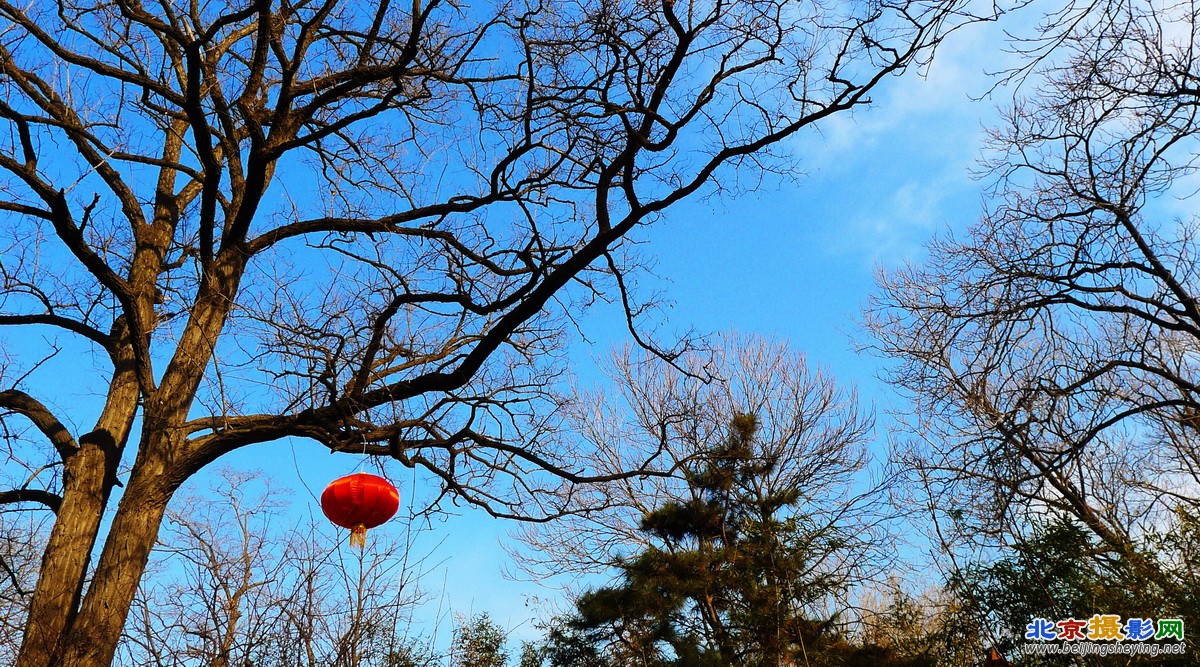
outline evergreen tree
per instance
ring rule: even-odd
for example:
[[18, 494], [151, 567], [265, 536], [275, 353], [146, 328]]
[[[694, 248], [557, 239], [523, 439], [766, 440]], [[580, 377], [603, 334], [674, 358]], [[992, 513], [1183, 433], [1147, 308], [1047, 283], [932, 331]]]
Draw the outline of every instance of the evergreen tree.
[[[1193, 563], [1200, 562], [1197, 517], [1179, 510], [1174, 524], [1140, 539], [1140, 558], [1134, 561], [1114, 552], [1072, 519], [1060, 515], [1034, 525], [1029, 534], [1012, 545], [1011, 555], [988, 564], [971, 563], [951, 578], [950, 588], [967, 603], [963, 613], [973, 614], [996, 632], [991, 638], [1019, 667], [1037, 667], [1072, 663], [1062, 656], [1019, 655], [1027, 626], [1038, 617], [1054, 622], [1070, 618], [1086, 620], [1097, 614], [1117, 615], [1123, 618], [1182, 618], [1188, 631], [1200, 622], [1200, 603]], [[1157, 665], [1195, 665], [1195, 655], [1163, 656], [1151, 661]], [[1163, 572], [1175, 582], [1169, 589], [1156, 584]], [[1142, 563], [1154, 563], [1154, 572], [1145, 572]]]
[[819, 564], [848, 543], [841, 527], [806, 523], [802, 510], [803, 498], [793, 489], [775, 487], [770, 480], [780, 461], [754, 445], [759, 424], [754, 414], [737, 414], [731, 422], [728, 436], [703, 454], [685, 472], [692, 497], [664, 503], [644, 516], [640, 528], [655, 545], [616, 564], [621, 573], [619, 583], [588, 592], [577, 601], [577, 615], [568, 624], [578, 632], [604, 629], [614, 639], [614, 655], [627, 659], [621, 664], [697, 666], [715, 665], [780, 665], [812, 653], [832, 638], [832, 619], [814, 618], [807, 613], [815, 602], [837, 591], [839, 579], [828, 576]]

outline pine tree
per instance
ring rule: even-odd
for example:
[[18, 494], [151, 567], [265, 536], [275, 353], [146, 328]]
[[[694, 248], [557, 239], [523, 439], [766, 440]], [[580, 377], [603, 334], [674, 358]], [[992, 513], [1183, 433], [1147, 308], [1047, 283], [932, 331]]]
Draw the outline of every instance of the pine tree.
[[837, 584], [813, 567], [815, 559], [838, 549], [843, 540], [838, 527], [807, 525], [802, 514], [803, 497], [791, 488], [776, 489], [769, 481], [780, 462], [754, 445], [760, 423], [754, 414], [738, 414], [732, 419], [727, 437], [703, 454], [686, 473], [691, 499], [668, 501], [645, 515], [639, 528], [658, 545], [616, 564], [621, 572], [619, 583], [588, 592], [577, 601], [577, 616], [570, 623], [578, 632], [608, 627], [617, 638], [616, 647], [628, 654], [622, 664], [695, 666], [718, 665], [780, 665], [811, 651], [829, 638], [830, 619], [815, 619], [804, 613], [811, 603], [830, 593]]

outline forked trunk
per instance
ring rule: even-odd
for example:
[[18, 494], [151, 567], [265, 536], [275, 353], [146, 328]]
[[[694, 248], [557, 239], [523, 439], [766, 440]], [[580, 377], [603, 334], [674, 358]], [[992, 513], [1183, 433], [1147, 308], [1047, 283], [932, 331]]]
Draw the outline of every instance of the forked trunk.
[[94, 545], [111, 486], [105, 482], [106, 454], [101, 445], [85, 440], [81, 441], [81, 448], [66, 462], [64, 475], [66, 487], [61, 505], [43, 556], [38, 584], [35, 589], [16, 667], [48, 667], [77, 608], [92, 549], [81, 545]]
[[112, 663], [130, 607], [156, 541], [171, 492], [161, 460], [139, 460], [119, 503], [94, 574], [77, 616], [65, 635], [58, 658], [50, 663], [50, 667], [107, 667]]
[[97, 423], [97, 429], [79, 438], [78, 448], [67, 456], [64, 465], [62, 501], [44, 552], [16, 667], [50, 667], [63, 646], [63, 640], [74, 621], [90, 560], [112, 488], [116, 480], [116, 468], [137, 411], [139, 388], [130, 367], [131, 350], [123, 345], [115, 358], [118, 369], [112, 381], [105, 407]]

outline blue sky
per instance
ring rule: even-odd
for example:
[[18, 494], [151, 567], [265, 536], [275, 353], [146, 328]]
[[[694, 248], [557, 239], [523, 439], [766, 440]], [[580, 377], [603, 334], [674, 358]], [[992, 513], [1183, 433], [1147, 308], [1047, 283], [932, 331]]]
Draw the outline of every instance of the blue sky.
[[[712, 332], [732, 329], [782, 338], [807, 354], [810, 363], [824, 367], [845, 384], [856, 387], [863, 401], [882, 413], [897, 397], [877, 378], [881, 361], [853, 352], [853, 340], [863, 338], [855, 322], [874, 287], [874, 270], [921, 257], [923, 244], [936, 233], [968, 225], [979, 216], [982, 184], [970, 178], [988, 124], [1005, 97], [977, 100], [993, 82], [984, 73], [1001, 63], [998, 26], [990, 23], [953, 35], [923, 78], [909, 76], [888, 82], [873, 107], [839, 118], [792, 142], [808, 174], [799, 181], [734, 199], [684, 203], [643, 233], [645, 255], [655, 260], [654, 278], [642, 278], [644, 289], [661, 291], [671, 304], [663, 311], [664, 329]], [[501, 547], [511, 527], [478, 513], [468, 511], [447, 521], [430, 536], [445, 540], [436, 552], [446, 562], [426, 579], [440, 601], [420, 616], [428, 619], [448, 610], [460, 613], [486, 612], [511, 631], [513, 640], [537, 636], [531, 622], [541, 608], [524, 604], [532, 597], [553, 604], [559, 594], [537, 583], [508, 580], [502, 575], [509, 560]], [[599, 381], [595, 360], [627, 338], [618, 308], [600, 308], [587, 312], [580, 320], [592, 343], [575, 342], [572, 349], [573, 370], [585, 381]], [[878, 435], [881, 452], [885, 436], [882, 426]]]
[[[874, 287], [874, 271], [921, 257], [923, 245], [936, 233], [966, 226], [979, 216], [982, 185], [970, 177], [987, 126], [1003, 98], [977, 100], [993, 82], [984, 73], [999, 66], [999, 26], [979, 25], [951, 36], [923, 78], [912, 75], [887, 82], [872, 107], [832, 119], [818, 130], [793, 139], [790, 148], [801, 155], [805, 177], [738, 198], [684, 202], [641, 234], [643, 254], [654, 262], [653, 276], [640, 278], [645, 291], [661, 291], [670, 304], [662, 312], [663, 331], [694, 329], [701, 333], [734, 330], [781, 337], [847, 385], [857, 388], [864, 403], [882, 413], [897, 397], [877, 378], [881, 361], [854, 353], [853, 340], [864, 338], [855, 322]], [[558, 591], [538, 583], [506, 578], [511, 563], [503, 548], [512, 526], [465, 507], [425, 533], [415, 546], [435, 564], [422, 580], [432, 600], [417, 613], [418, 632], [438, 630], [440, 646], [449, 640], [450, 614], [486, 613], [510, 631], [511, 647], [538, 635], [533, 620], [563, 601]], [[296, 512], [320, 514], [315, 500], [329, 479], [353, 471], [357, 462], [323, 453], [308, 443], [279, 444], [290, 449], [291, 460], [276, 458], [271, 478], [293, 488]], [[601, 306], [584, 313], [579, 319], [591, 342], [573, 341], [570, 353], [573, 370], [585, 383], [600, 381], [595, 360], [627, 338], [619, 308]], [[221, 464], [251, 468], [262, 465], [261, 453], [252, 448], [222, 460]], [[886, 436], [882, 425], [878, 435], [880, 453]], [[405, 497], [411, 496], [403, 480], [397, 480]]]
[[[862, 337], [855, 322], [874, 286], [874, 270], [919, 257], [924, 243], [935, 233], [969, 224], [979, 215], [981, 185], [968, 175], [979, 153], [984, 128], [1003, 99], [974, 101], [992, 84], [983, 71], [999, 67], [999, 31], [996, 25], [979, 25], [952, 35], [922, 79], [913, 74], [886, 83], [873, 107], [831, 119], [817, 130], [795, 138], [788, 147], [802, 157], [803, 179], [733, 199], [690, 201], [670, 210], [664, 220], [642, 232], [643, 253], [655, 262], [654, 276], [641, 278], [645, 291], [660, 291], [672, 303], [663, 312], [666, 332], [693, 328], [700, 332], [735, 330], [783, 338], [847, 385], [856, 387], [864, 401], [881, 412], [895, 398], [877, 378], [880, 360], [853, 353], [853, 339]], [[557, 592], [534, 583], [508, 580], [502, 575], [508, 560], [501, 546], [512, 526], [465, 508], [434, 527], [416, 548], [434, 552], [424, 586], [434, 599], [418, 616], [423, 626], [432, 629], [448, 613], [489, 613], [518, 640], [536, 635], [530, 621], [540, 609], [528, 599], [556, 600]], [[267, 472], [279, 484], [292, 488], [296, 512], [319, 514], [316, 498], [327, 481], [352, 471], [358, 462], [344, 456], [332, 457], [311, 443], [280, 443]], [[622, 316], [617, 307], [596, 307], [579, 318], [592, 343], [574, 342], [570, 352], [574, 371], [585, 382], [598, 380], [594, 359], [626, 338]], [[250, 469], [264, 467], [264, 450], [251, 447], [222, 460], [220, 465]], [[94, 418], [84, 401], [70, 412], [75, 429]], [[40, 334], [33, 338], [9, 339], [16, 345], [40, 344]], [[203, 477], [190, 481], [185, 492], [200, 489], [208, 483]]]

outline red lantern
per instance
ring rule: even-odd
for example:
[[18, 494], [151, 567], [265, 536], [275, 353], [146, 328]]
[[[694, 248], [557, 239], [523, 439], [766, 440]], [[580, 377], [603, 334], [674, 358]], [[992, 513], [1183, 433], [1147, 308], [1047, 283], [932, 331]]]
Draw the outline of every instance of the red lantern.
[[364, 548], [366, 530], [381, 525], [395, 514], [399, 506], [399, 493], [395, 486], [382, 477], [366, 473], [355, 473], [335, 480], [328, 485], [321, 495], [321, 505], [324, 514], [332, 523], [351, 530], [351, 545], [358, 548]]

